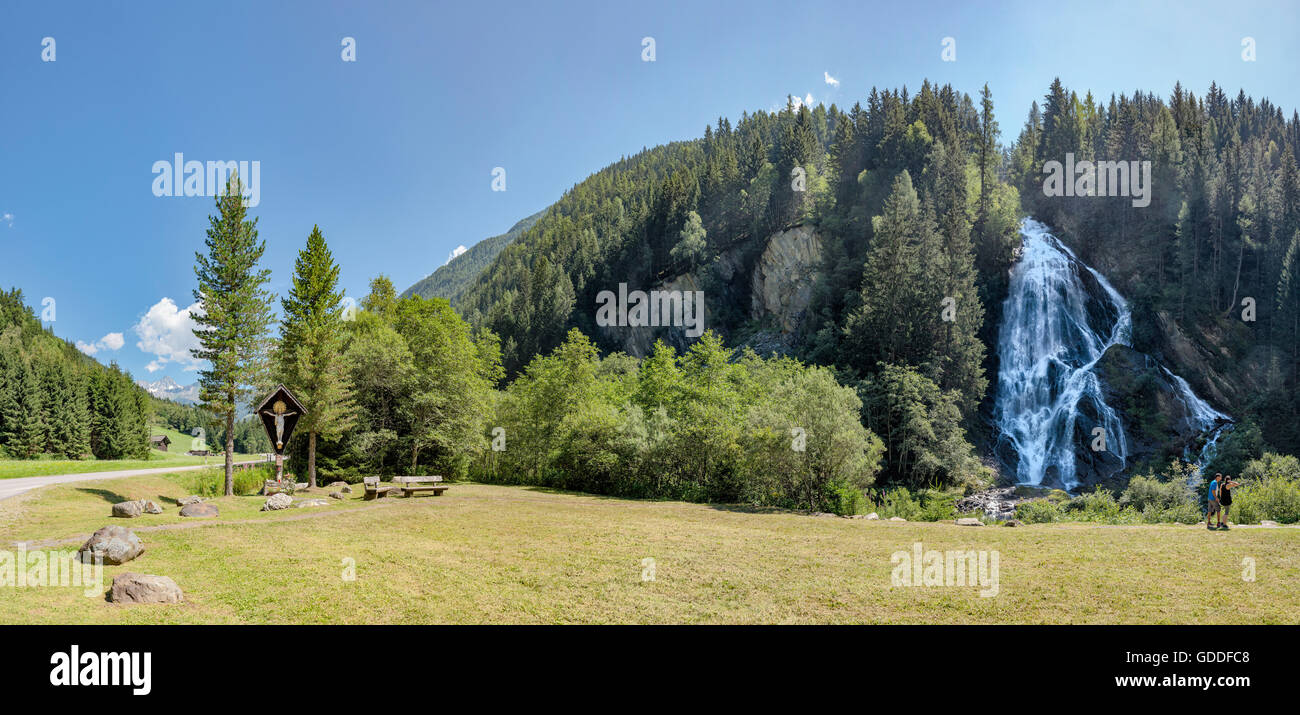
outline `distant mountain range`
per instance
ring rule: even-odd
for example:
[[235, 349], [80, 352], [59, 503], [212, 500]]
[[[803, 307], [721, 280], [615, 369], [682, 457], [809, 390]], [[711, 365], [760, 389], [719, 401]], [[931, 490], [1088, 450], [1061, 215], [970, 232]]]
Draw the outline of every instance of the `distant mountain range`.
[[163, 377], [162, 379], [152, 382], [137, 379], [135, 383], [157, 398], [173, 401], [182, 404], [191, 405], [199, 403], [199, 387], [197, 383], [182, 386], [170, 377]]
[[403, 292], [402, 296], [418, 295], [427, 298], [439, 297], [447, 299], [454, 304], [465, 290], [501, 252], [506, 247], [535, 224], [546, 213], [545, 209], [519, 221], [505, 234], [483, 239]]

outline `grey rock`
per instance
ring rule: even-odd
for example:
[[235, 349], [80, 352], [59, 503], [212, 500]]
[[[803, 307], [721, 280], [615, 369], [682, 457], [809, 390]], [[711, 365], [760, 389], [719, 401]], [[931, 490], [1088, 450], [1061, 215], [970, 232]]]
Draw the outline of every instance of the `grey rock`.
[[959, 518], [955, 520], [956, 525], [963, 526], [984, 526], [984, 523], [980, 519], [969, 517], [964, 518]]
[[163, 513], [162, 507], [158, 503], [151, 500], [140, 500], [142, 505], [142, 509], [145, 513], [154, 514], [159, 514]]
[[293, 503], [293, 499], [287, 494], [282, 492], [274, 494], [267, 499], [260, 511], [266, 511], [281, 510], [287, 508]]
[[98, 556], [104, 564], [117, 565], [125, 563], [141, 555], [144, 551], [144, 545], [137, 535], [127, 528], [119, 526], [105, 526], [94, 532], [90, 538], [78, 551], [79, 559], [84, 563], [93, 563]]
[[301, 482], [299, 483], [295, 483], [296, 490], [304, 490], [309, 487], [309, 483], [305, 482]]
[[796, 332], [812, 299], [813, 291], [822, 261], [822, 242], [811, 225], [799, 225], [769, 236], [765, 249], [754, 269], [751, 280], [751, 318], [771, 316], [784, 335]]
[[879, 520], [879, 515], [875, 512], [867, 514], [864, 518], [868, 520]]
[[1005, 527], [1019, 527], [1025, 525], [1020, 520], [1012, 519], [1007, 521], [1002, 524]]
[[211, 518], [219, 515], [219, 511], [216, 505], [208, 503], [197, 503], [187, 505], [181, 508], [179, 515], [183, 517], [204, 518]]
[[341, 500], [345, 498], [343, 494], [340, 491], [330, 492], [329, 497], [334, 499]]
[[192, 495], [178, 500], [178, 506], [182, 507], [191, 504], [201, 503], [205, 501], [204, 498], [196, 495]]
[[350, 494], [354, 492], [351, 487], [346, 484], [340, 488], [339, 491], [345, 494]]
[[117, 503], [112, 506], [112, 514], [114, 517], [127, 518], [135, 518], [140, 516], [143, 512], [143, 505], [140, 500], [134, 500]]
[[292, 507], [295, 508], [301, 508], [326, 506], [330, 503], [325, 499], [305, 499], [293, 502]]
[[907, 520], [903, 518], [896, 516], [892, 516], [894, 517], [890, 517], [889, 521], [898, 522], [906, 522]]
[[1268, 520], [1263, 520], [1260, 522], [1260, 526], [1265, 527], [1279, 527], [1279, 525], [1276, 521]]
[[171, 577], [126, 572], [115, 576], [110, 592], [110, 601], [121, 604], [129, 604], [178, 603], [183, 601], [183, 593]]

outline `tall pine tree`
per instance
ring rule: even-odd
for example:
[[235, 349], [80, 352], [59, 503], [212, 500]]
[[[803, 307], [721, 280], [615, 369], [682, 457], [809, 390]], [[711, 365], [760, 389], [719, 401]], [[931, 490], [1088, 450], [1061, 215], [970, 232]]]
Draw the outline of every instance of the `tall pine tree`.
[[223, 193], [216, 198], [217, 215], [210, 216], [206, 242], [208, 254], [196, 253], [195, 273], [199, 284], [193, 294], [203, 308], [193, 319], [198, 327], [194, 333], [201, 347], [191, 350], [195, 358], [207, 361], [209, 366], [199, 373], [200, 395], [204, 408], [225, 418], [225, 495], [233, 495], [234, 424], [238, 406], [250, 396], [252, 386], [257, 384], [265, 353], [272, 295], [264, 287], [269, 280], [270, 270], [256, 267], [265, 250], [265, 241], [259, 241], [255, 219], [247, 220], [240, 180], [232, 174]]
[[341, 303], [344, 295], [338, 289], [339, 269], [318, 227], [314, 226], [305, 248], [298, 254], [290, 292], [282, 301], [281, 341], [276, 356], [277, 369], [284, 383], [304, 405], [306, 413], [301, 419], [301, 426], [308, 438], [307, 459], [308, 480], [311, 487], [317, 486], [316, 458], [318, 437], [336, 435], [349, 428], [352, 421], [350, 390], [343, 362], [344, 335]]

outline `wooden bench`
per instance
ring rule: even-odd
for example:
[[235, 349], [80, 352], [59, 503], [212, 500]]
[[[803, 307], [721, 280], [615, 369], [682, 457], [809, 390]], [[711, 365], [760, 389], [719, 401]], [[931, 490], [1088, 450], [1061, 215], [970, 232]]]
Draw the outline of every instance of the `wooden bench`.
[[380, 476], [363, 477], [363, 483], [365, 491], [364, 500], [373, 500], [380, 498], [386, 497], [393, 487], [380, 487]]
[[424, 477], [408, 476], [394, 477], [393, 481], [402, 486], [398, 487], [405, 497], [411, 497], [414, 493], [422, 491], [432, 491], [434, 496], [439, 496], [450, 487], [439, 484], [444, 479], [440, 476], [428, 476]]

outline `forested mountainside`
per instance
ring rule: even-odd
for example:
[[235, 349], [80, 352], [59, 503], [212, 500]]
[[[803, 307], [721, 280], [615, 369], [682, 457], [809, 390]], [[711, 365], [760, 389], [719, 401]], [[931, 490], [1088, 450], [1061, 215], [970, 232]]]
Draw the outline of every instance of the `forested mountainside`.
[[[976, 100], [947, 86], [877, 91], [849, 109], [791, 103], [782, 111], [746, 113], [735, 124], [720, 118], [700, 139], [663, 145], [620, 160], [576, 185], [490, 264], [461, 296], [457, 308], [473, 323], [498, 333], [507, 375], [560, 344], [569, 328], [578, 327], [604, 349], [647, 355], [657, 338], [681, 348], [691, 341], [681, 328], [607, 328], [597, 325], [597, 294], [620, 289], [703, 291], [707, 327], [734, 343], [831, 366], [864, 397], [864, 422], [887, 442], [907, 439], [906, 414], [925, 414], [927, 424], [958, 422], [976, 444], [985, 441], [998, 326], [1010, 268], [1020, 247], [1019, 219], [1034, 214], [1113, 280], [1133, 304], [1133, 347], [1164, 360], [1218, 407], [1244, 422], [1228, 439], [1253, 443], [1227, 447], [1258, 453], [1261, 439], [1277, 449], [1296, 451], [1297, 284], [1295, 161], [1299, 123], [1265, 101], [1226, 98], [1216, 86], [1200, 100], [1178, 86], [1168, 102], [1144, 93], [1103, 102], [1069, 92], [1057, 81], [1015, 142], [1004, 147], [988, 88]], [[1151, 204], [1143, 208], [1126, 196], [1044, 196], [1044, 161], [1065, 161], [1079, 159], [1151, 162]], [[915, 475], [915, 463], [944, 463], [931, 476], [968, 469], [963, 440], [938, 436], [924, 440], [933, 450], [887, 450], [887, 470]], [[1255, 322], [1241, 320], [1244, 297], [1254, 297]], [[1144, 382], [1127, 385], [1140, 395]]]
[[519, 221], [504, 234], [484, 239], [472, 245], [464, 252], [413, 285], [403, 292], [401, 297], [416, 295], [426, 298], [438, 297], [447, 299], [454, 304], [469, 285], [497, 256], [504, 248], [537, 222], [546, 210], [542, 210]]
[[24, 302], [21, 291], [15, 289], [0, 293], [0, 457], [27, 459], [46, 454], [75, 459], [91, 455], [100, 459], [143, 458], [147, 456], [151, 397], [114, 364], [106, 367], [78, 350], [72, 343], [54, 336]]
[[[1300, 179], [1297, 174], [1300, 119], [1293, 109], [1289, 121], [1280, 107], [1239, 94], [1232, 99], [1213, 83], [1201, 99], [1177, 84], [1168, 100], [1143, 92], [1100, 102], [1090, 92], [1081, 97], [1057, 81], [1050, 87], [1041, 111], [1036, 103], [1009, 155], [1008, 174], [1024, 196], [1026, 210], [1057, 228], [1059, 234], [1127, 296], [1133, 308], [1133, 347], [1164, 359], [1213, 405], [1247, 422], [1234, 439], [1266, 443], [1292, 452], [1300, 447], [1300, 417], [1296, 403], [1300, 342]], [[1041, 189], [1043, 162], [1054, 159], [1062, 162], [1071, 153], [1076, 162], [1098, 159], [1150, 160], [1151, 204], [1143, 208], [1124, 198], [1047, 197]]]

